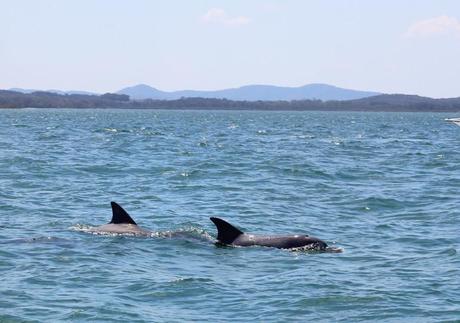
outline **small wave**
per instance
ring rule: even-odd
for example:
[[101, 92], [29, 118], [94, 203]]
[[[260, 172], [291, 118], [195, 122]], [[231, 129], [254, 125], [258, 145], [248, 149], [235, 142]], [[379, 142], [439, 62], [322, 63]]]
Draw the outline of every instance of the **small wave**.
[[184, 171], [179, 171], [174, 173], [173, 172], [171, 176], [169, 176], [169, 179], [176, 180], [193, 179], [199, 176], [202, 172], [199, 170], [192, 170], [186, 171], [188, 170], [182, 170]]
[[326, 247], [325, 252], [332, 253], [340, 253], [344, 252], [344, 249], [339, 247]]
[[175, 284], [188, 283], [196, 283], [194, 282], [200, 283], [204, 283], [213, 282], [213, 280], [208, 278], [204, 278], [186, 277], [178, 277], [168, 282]]
[[76, 225], [69, 227], [69, 229], [74, 231], [87, 233], [95, 235], [107, 236], [116, 237], [120, 236], [135, 237], [155, 237], [157, 233], [153, 232], [149, 235], [136, 233], [123, 233], [109, 232], [99, 231], [96, 229], [97, 227], [81, 224], [76, 224]]
[[371, 197], [373, 196], [365, 198], [359, 200], [357, 204], [361, 206], [366, 210], [375, 209], [396, 209], [404, 207], [406, 204], [402, 201], [394, 198], [378, 197]]
[[126, 133], [130, 133], [138, 135], [151, 136], [160, 136], [164, 135], [164, 133], [160, 131], [153, 129], [149, 127], [145, 127], [130, 129], [123, 129], [108, 127], [100, 129], [94, 130], [94, 132], [99, 133], [106, 133], [115, 134]]
[[68, 228], [74, 231], [87, 233], [97, 235], [110, 236], [114, 237], [121, 236], [138, 236], [156, 238], [190, 238], [198, 240], [207, 241], [214, 241], [214, 238], [205, 230], [199, 227], [191, 226], [177, 229], [177, 230], [156, 231], [152, 231], [147, 235], [143, 234], [129, 233], [125, 233], [103, 232], [95, 230], [97, 227], [81, 224], [77, 224]]
[[92, 227], [88, 225], [78, 224], [76, 224], [68, 228], [71, 230], [78, 231], [85, 231]]
[[330, 247], [322, 248], [319, 246], [313, 245], [315, 246], [305, 246], [294, 248], [287, 249], [292, 252], [294, 252], [316, 253], [342, 253], [343, 249], [342, 248], [334, 247]]
[[171, 230], [155, 232], [154, 235], [156, 237], [173, 238], [174, 237], [191, 238], [204, 241], [209, 241], [214, 242], [214, 238], [205, 230], [199, 227], [191, 226], [187, 226], [189, 227], [180, 228], [176, 230]]
[[327, 142], [327, 143], [339, 146], [340, 145], [344, 145], [345, 143], [344, 139], [339, 137], [332, 137], [325, 139], [327, 138], [322, 139], [323, 142]]
[[91, 230], [95, 228], [96, 227], [94, 227], [87, 225], [80, 224], [76, 224], [68, 228], [70, 230], [80, 232], [85, 232], [92, 233]]
[[450, 256], [456, 256], [457, 254], [457, 250], [455, 248], [451, 247], [451, 248], [446, 249], [439, 252], [439, 254]]
[[315, 135], [311, 134], [301, 134], [303, 135], [298, 135], [292, 136], [293, 138], [298, 139], [304, 139], [308, 140], [311, 139], [315, 139], [316, 137]]
[[32, 237], [15, 239], [11, 239], [4, 241], [0, 242], [3, 244], [17, 244], [22, 243], [26, 244], [43, 243], [51, 243], [51, 244], [55, 243], [68, 242], [69, 240], [62, 238], [55, 237], [49, 236], [39, 236], [37, 237]]

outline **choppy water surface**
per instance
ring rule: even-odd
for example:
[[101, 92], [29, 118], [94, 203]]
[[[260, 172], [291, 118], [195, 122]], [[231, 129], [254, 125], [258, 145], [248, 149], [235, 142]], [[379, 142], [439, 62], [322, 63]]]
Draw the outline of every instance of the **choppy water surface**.
[[[451, 115], [396, 113], [245, 112], [87, 110], [2, 110], [0, 116], [0, 321], [210, 321], [355, 321], [359, 320], [414, 321], [460, 320], [460, 191], [460, 128], [442, 120]], [[317, 236], [344, 250], [340, 253], [304, 253], [257, 247], [245, 248], [221, 248], [212, 244], [217, 232], [209, 216], [219, 216], [252, 233], [305, 233]], [[158, 233], [158, 237], [144, 238], [94, 235], [80, 231], [87, 227], [107, 223], [111, 216], [110, 204], [112, 200], [120, 202], [140, 225]]]

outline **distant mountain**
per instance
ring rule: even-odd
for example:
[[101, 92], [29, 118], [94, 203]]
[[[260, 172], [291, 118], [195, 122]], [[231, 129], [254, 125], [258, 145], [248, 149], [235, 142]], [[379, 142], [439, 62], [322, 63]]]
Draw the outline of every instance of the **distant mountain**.
[[174, 99], [170, 93], [161, 91], [157, 89], [144, 84], [140, 84], [135, 86], [124, 88], [115, 93], [120, 94], [124, 94], [129, 95], [131, 99], [137, 100], [152, 99]]
[[116, 93], [129, 95], [131, 99], [138, 100], [150, 99], [165, 100], [176, 100], [185, 97], [189, 98], [193, 97], [253, 101], [264, 100], [262, 101], [295, 100], [315, 99], [324, 101], [335, 100], [341, 101], [344, 100], [352, 100], [364, 98], [381, 94], [376, 92], [359, 91], [341, 88], [325, 84], [311, 84], [299, 87], [283, 87], [267, 85], [251, 85], [235, 88], [212, 91], [206, 91], [186, 90], [170, 92], [162, 91], [144, 84], [140, 84], [135, 86], [124, 88]]
[[[376, 92], [360, 91], [341, 88], [325, 84], [311, 84], [299, 87], [283, 87], [267, 85], [251, 85], [235, 88], [212, 91], [183, 90], [170, 92], [162, 91], [144, 84], [140, 84], [135, 86], [125, 88], [115, 93], [120, 94], [129, 95], [131, 99], [136, 100], [152, 99], [161, 100], [176, 100], [182, 98], [207, 98], [224, 99], [240, 101], [277, 101], [281, 100], [285, 101], [298, 100], [317, 100], [328, 101], [333, 100], [340, 101], [353, 100], [375, 96], [381, 94]], [[98, 95], [100, 94], [84, 91], [65, 91], [52, 89], [45, 92], [60, 94], [63, 95], [67, 94], [92, 95]], [[15, 88], [11, 88], [10, 91], [18, 92], [28, 94], [42, 90]]]
[[43, 90], [30, 89], [14, 88], [10, 88], [9, 91], [20, 92], [20, 93], [29, 94], [35, 92], [45, 92], [54, 93], [62, 95], [69, 94], [88, 95], [99, 95], [97, 94], [92, 92], [84, 91], [65, 91], [52, 89], [43, 91]]

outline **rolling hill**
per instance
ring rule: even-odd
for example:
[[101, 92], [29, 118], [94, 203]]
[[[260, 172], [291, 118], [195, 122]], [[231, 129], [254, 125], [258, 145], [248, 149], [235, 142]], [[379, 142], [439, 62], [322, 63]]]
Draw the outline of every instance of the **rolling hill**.
[[307, 99], [327, 101], [332, 100], [351, 100], [364, 98], [381, 94], [376, 92], [360, 91], [341, 88], [325, 84], [310, 84], [299, 87], [283, 87], [268, 85], [251, 85], [235, 88], [212, 91], [205, 91], [187, 90], [168, 92], [159, 90], [144, 84], [140, 84], [135, 86], [124, 88], [116, 93], [129, 95], [131, 99], [136, 100], [152, 99], [163, 100], [176, 100], [182, 98], [189, 98], [193, 97], [251, 101], [271, 101], [284, 100], [288, 101], [295, 100], [303, 100]]

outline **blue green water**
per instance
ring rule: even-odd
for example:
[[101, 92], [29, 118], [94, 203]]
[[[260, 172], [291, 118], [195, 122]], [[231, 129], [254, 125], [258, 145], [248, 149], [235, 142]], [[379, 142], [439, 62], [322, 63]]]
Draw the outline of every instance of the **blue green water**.
[[[112, 110], [26, 110], [0, 110], [0, 321], [72, 321], [157, 322], [338, 321], [460, 321], [460, 128], [442, 120], [452, 115], [397, 113], [140, 111]], [[217, 232], [209, 216], [222, 217], [247, 232], [266, 234], [305, 233], [319, 237], [329, 244], [343, 249], [343, 253], [302, 253], [261, 247], [223, 248], [212, 244]], [[158, 237], [145, 238], [95, 235], [83, 232], [85, 228], [107, 223], [111, 216], [110, 204], [112, 200], [122, 204], [140, 226], [158, 232]]]

